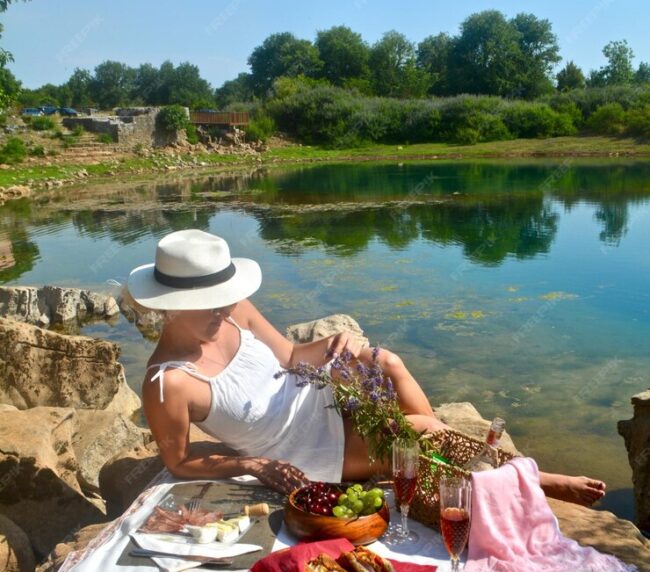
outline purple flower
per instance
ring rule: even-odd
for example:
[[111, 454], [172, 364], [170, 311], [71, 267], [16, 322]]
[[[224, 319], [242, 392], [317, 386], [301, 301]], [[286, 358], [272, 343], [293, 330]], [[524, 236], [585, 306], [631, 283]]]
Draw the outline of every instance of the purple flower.
[[352, 411], [356, 410], [359, 406], [359, 401], [356, 397], [352, 396], [347, 400], [345, 407], [348, 411]]
[[380, 349], [380, 347], [379, 346], [375, 346], [372, 350], [372, 358], [376, 363]]

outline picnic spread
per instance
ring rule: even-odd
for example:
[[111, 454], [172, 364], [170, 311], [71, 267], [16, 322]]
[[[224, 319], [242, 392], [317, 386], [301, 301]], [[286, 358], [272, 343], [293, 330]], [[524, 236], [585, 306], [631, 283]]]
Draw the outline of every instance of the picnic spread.
[[[61, 572], [82, 572], [100, 570], [119, 570], [123, 572], [146, 572], [160, 570], [174, 572], [200, 567], [209, 559], [221, 570], [252, 570], [257, 572], [349, 570], [360, 571], [380, 570], [402, 572], [446, 572], [451, 570], [448, 549], [437, 531], [414, 520], [409, 525], [419, 538], [417, 542], [388, 546], [384, 536], [363, 547], [356, 547], [343, 537], [321, 542], [303, 542], [289, 531], [284, 520], [286, 497], [263, 486], [255, 479], [247, 476], [217, 481], [179, 481], [163, 470], [120, 518], [112, 523], [82, 551], [70, 554], [61, 568]], [[532, 459], [518, 458], [498, 469], [479, 473], [472, 497], [473, 515], [466, 572], [496, 571], [516, 572], [525, 564], [527, 570], [580, 570], [584, 572], [632, 572], [635, 568], [562, 536], [555, 519], [538, 484], [537, 467]], [[174, 530], [176, 524], [155, 518], [160, 513], [185, 514], [176, 508], [189, 506], [199, 498], [202, 507], [192, 518], [200, 518], [205, 514], [219, 514], [217, 532], [222, 541], [199, 542], [196, 536]], [[390, 522], [398, 522], [400, 517], [395, 508], [391, 491], [386, 491], [386, 503], [390, 508]], [[268, 506], [259, 516], [243, 514], [243, 509]], [[167, 532], [147, 531], [147, 525], [170, 526]]]
[[[176, 572], [200, 566], [200, 562], [190, 562], [181, 558], [165, 557], [148, 558], [129, 556], [144, 537], [154, 537], [147, 546], [167, 547], [177, 554], [199, 554], [217, 557], [232, 557], [233, 564], [218, 568], [222, 570], [247, 570], [267, 555], [295, 546], [299, 541], [290, 534], [283, 522], [284, 497], [260, 485], [258, 481], [250, 477], [236, 477], [228, 480], [212, 481], [213, 485], [203, 498], [204, 506], [210, 506], [222, 511], [226, 514], [238, 511], [241, 506], [266, 502], [271, 510], [268, 516], [254, 517], [255, 522], [238, 543], [225, 550], [221, 548], [207, 548], [209, 544], [196, 544], [189, 551], [185, 543], [170, 541], [171, 537], [161, 539], [153, 534], [147, 535], [137, 532], [150, 516], [156, 507], [161, 505], [169, 495], [187, 498], [194, 496], [207, 481], [184, 482], [174, 478], [164, 469], [132, 504], [123, 515], [112, 523], [82, 551], [70, 554], [60, 569], [61, 572], [89, 572], [99, 570], [118, 570], [122, 572], [151, 572], [163, 569]], [[407, 563], [434, 566], [441, 572], [448, 570], [448, 556], [441, 537], [417, 522], [412, 526], [421, 533], [421, 543], [416, 546], [409, 546], [407, 554], [392, 550], [379, 540], [366, 547], [384, 558]], [[243, 551], [237, 554], [231, 548], [244, 545]], [[395, 521], [399, 520], [398, 515], [391, 515]]]

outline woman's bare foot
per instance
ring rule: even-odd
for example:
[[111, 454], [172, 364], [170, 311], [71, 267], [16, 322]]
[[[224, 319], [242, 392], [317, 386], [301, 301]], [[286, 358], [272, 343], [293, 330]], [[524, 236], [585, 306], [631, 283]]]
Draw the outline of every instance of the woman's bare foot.
[[553, 474], [540, 472], [540, 485], [547, 496], [561, 500], [578, 504], [584, 506], [589, 507], [604, 496], [606, 486], [604, 482], [586, 477], [582, 476], [577, 477], [558, 474]]

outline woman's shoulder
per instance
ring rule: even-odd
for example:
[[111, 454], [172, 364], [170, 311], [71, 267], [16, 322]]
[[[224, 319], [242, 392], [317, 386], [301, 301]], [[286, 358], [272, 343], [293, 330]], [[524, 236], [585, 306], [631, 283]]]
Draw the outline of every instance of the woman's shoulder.
[[188, 381], [192, 376], [177, 364], [172, 364], [168, 363], [149, 368], [146, 372], [142, 387], [142, 397], [145, 402], [177, 402], [189, 399], [188, 390]]

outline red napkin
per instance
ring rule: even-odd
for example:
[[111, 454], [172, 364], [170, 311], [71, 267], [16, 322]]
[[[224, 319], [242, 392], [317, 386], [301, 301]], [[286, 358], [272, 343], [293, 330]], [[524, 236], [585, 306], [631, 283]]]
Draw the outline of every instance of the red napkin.
[[[298, 544], [290, 548], [284, 549], [270, 554], [253, 565], [250, 572], [302, 572], [307, 562], [320, 554], [324, 553], [337, 560], [342, 552], [353, 551], [355, 547], [345, 538], [324, 541]], [[437, 566], [415, 564], [391, 560], [396, 572], [436, 572]]]

